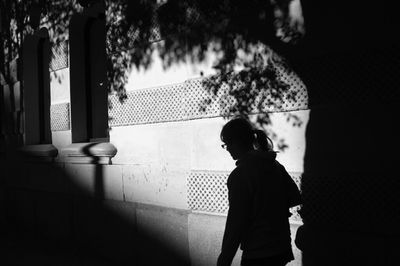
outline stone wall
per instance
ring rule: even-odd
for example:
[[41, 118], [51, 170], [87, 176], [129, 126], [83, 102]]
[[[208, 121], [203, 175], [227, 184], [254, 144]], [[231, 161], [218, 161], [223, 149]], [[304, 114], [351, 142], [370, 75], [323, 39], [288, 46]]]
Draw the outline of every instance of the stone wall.
[[[88, 248], [98, 257], [113, 261], [139, 261], [138, 265], [157, 265], [161, 262], [165, 265], [211, 265], [215, 263], [220, 250], [226, 217], [227, 203], [225, 180], [228, 174], [234, 167], [234, 162], [226, 151], [221, 149], [219, 135], [225, 120], [219, 116], [218, 105], [214, 104], [202, 114], [198, 107], [205, 94], [200, 89], [196, 74], [199, 70], [186, 71], [184, 76], [174, 76], [169, 72], [154, 79], [158, 64], [148, 73], [132, 72], [131, 79], [139, 77], [142, 81], [134, 83], [141, 88], [127, 86], [129, 99], [121, 105], [114, 96], [110, 98], [113, 104], [109, 112], [110, 141], [119, 151], [109, 164], [73, 163], [62, 150], [71, 145], [71, 133], [68, 59], [67, 64], [52, 68], [51, 99], [51, 114], [52, 144], [58, 149], [58, 155], [53, 162], [34, 161], [30, 158], [14, 158], [9, 161], [3, 161], [1, 172], [6, 173], [4, 190], [6, 219], [18, 231], [32, 234], [37, 238], [49, 238]], [[305, 128], [308, 118], [308, 110], [296, 111], [307, 108], [307, 95], [302, 93], [303, 101], [283, 106], [302, 118], [303, 124], [299, 127], [294, 127], [287, 121], [287, 113], [272, 113], [273, 130], [288, 143], [289, 149], [279, 153], [278, 158], [295, 178], [299, 178], [303, 170], [303, 160], [305, 145]], [[298, 215], [294, 215], [291, 220], [292, 238], [301, 222]], [[301, 265], [301, 255], [293, 243], [296, 260], [289, 265]], [[239, 265], [240, 250], [235, 258], [234, 265]], [[162, 87], [146, 88], [155, 79], [159, 83], [151, 85]], [[210, 178], [199, 178], [200, 182], [192, 182], [197, 176]]]
[[[197, 184], [189, 181], [193, 173], [206, 173], [213, 177], [219, 173], [224, 179], [234, 167], [234, 163], [227, 153], [220, 147], [219, 132], [225, 120], [219, 117], [195, 120], [112, 127], [110, 133], [110, 142], [118, 149], [118, 153], [112, 160], [112, 165], [70, 164], [61, 152], [54, 164], [32, 163], [27, 164], [27, 183], [21, 182], [17, 193], [23, 194], [20, 189], [41, 198], [48, 198], [40, 206], [44, 208], [42, 220], [47, 218], [49, 212], [60, 212], [48, 218], [55, 220], [45, 222], [53, 225], [42, 226], [56, 235], [68, 232], [78, 233], [82, 237], [82, 232], [112, 240], [105, 242], [105, 250], [113, 250], [108, 246], [120, 239], [127, 239], [127, 243], [111, 254], [123, 258], [136, 245], [141, 245], [140, 241], [135, 244], [136, 237], [126, 238], [124, 232], [120, 232], [119, 219], [128, 222], [125, 230], [144, 231], [150, 242], [155, 241], [164, 249], [164, 244], [173, 249], [172, 253], [181, 255], [193, 265], [210, 265], [217, 257], [220, 250], [226, 216], [226, 188], [222, 178], [219, 191], [215, 183], [202, 184], [208, 192], [213, 192], [205, 198], [200, 192], [191, 194]], [[304, 153], [304, 127], [295, 128], [284, 122], [286, 117], [275, 113], [273, 120], [280, 135], [286, 138], [290, 148], [279, 154], [278, 158], [294, 176], [302, 172], [302, 157]], [[53, 131], [53, 143], [60, 151], [70, 144], [70, 132], [66, 131]], [[210, 208], [203, 212], [192, 203], [194, 198], [208, 207], [212, 204], [220, 204], [225, 206], [222, 210]], [[301, 221], [293, 217], [292, 224], [292, 238]], [[290, 265], [300, 265], [300, 253], [293, 244], [297, 260]], [[307, 112], [299, 112], [303, 119], [307, 120]], [[35, 214], [31, 213], [31, 218], [42, 219]], [[240, 252], [234, 262], [239, 265]], [[25, 200], [32, 204], [39, 201]], [[104, 221], [103, 215], [110, 217]], [[65, 220], [74, 222], [67, 224]], [[58, 204], [65, 207], [57, 208]], [[70, 212], [65, 212], [66, 207]]]
[[[176, 171], [158, 172], [156, 166], [144, 167], [140, 164], [121, 164], [105, 165], [31, 162], [2, 165], [1, 173], [8, 173], [5, 180], [7, 189], [5, 195], [7, 202], [6, 218], [16, 231], [32, 234], [39, 239], [50, 239], [58, 241], [67, 241], [74, 245], [84, 245], [102, 259], [114, 261], [133, 261], [144, 259], [167, 261], [178, 265], [209, 265], [216, 261], [221, 245], [226, 216], [220, 213], [203, 213], [190, 210], [187, 203], [187, 184], [183, 171]], [[295, 249], [297, 261], [290, 265], [299, 265], [299, 251]], [[292, 223], [292, 234], [296, 229], [299, 223]], [[235, 259], [235, 265], [239, 265], [240, 252]]]
[[[95, 254], [106, 260], [137, 260], [145, 258], [159, 259], [163, 261], [170, 260], [177, 265], [209, 265], [215, 262], [220, 250], [225, 223], [227, 207], [225, 179], [234, 166], [234, 162], [226, 151], [220, 147], [219, 132], [226, 121], [220, 117], [181, 121], [115, 126], [110, 129], [110, 142], [119, 150], [110, 164], [71, 163], [62, 150], [71, 144], [70, 130], [58, 130], [52, 132], [53, 145], [58, 149], [59, 153], [54, 162], [41, 162], [22, 158], [3, 165], [2, 173], [7, 173], [5, 198], [10, 203], [7, 207], [7, 216], [16, 227], [17, 231], [33, 232], [37, 236], [55, 238], [61, 240], [71, 241], [72, 245], [83, 243], [92, 248]], [[297, 128], [286, 122], [284, 114], [275, 113], [273, 117], [273, 124], [278, 134], [286, 139], [289, 147], [286, 151], [279, 153], [278, 158], [294, 176], [301, 175], [305, 141], [304, 137], [305, 125]], [[193, 177], [200, 175], [207, 175], [213, 182], [193, 182]], [[292, 218], [292, 238], [300, 222], [296, 217]], [[300, 265], [300, 251], [293, 246], [297, 259], [290, 265]], [[307, 123], [308, 111], [295, 112]], [[239, 265], [240, 252], [238, 252], [234, 265]], [[203, 188], [205, 193], [211, 193], [207, 197], [202, 195]], [[223, 207], [218, 209], [212, 208], [215, 204]]]

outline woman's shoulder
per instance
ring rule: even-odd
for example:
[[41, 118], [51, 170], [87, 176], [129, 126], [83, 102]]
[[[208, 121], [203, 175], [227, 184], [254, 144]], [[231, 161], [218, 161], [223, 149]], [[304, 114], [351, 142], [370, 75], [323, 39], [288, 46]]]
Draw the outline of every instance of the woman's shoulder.
[[228, 185], [234, 183], [239, 184], [243, 184], [248, 182], [250, 178], [252, 170], [251, 172], [251, 169], [247, 164], [241, 164], [237, 166], [236, 167], [229, 175], [227, 181]]

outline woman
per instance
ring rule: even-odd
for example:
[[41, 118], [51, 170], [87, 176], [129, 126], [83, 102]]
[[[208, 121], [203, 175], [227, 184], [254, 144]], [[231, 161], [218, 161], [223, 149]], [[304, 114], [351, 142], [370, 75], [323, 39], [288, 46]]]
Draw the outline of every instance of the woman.
[[295, 184], [283, 166], [276, 161], [276, 152], [273, 151], [272, 142], [263, 131], [254, 129], [248, 120], [241, 118], [237, 118], [228, 122], [223, 128], [220, 136], [223, 143], [222, 147], [226, 149], [236, 162], [236, 167], [229, 176], [227, 184], [228, 190], [229, 208], [220, 256], [217, 263], [218, 266], [230, 265], [239, 245], [243, 251], [241, 265], [284, 265], [294, 259], [291, 247], [290, 228], [288, 219], [290, 215], [289, 208], [300, 204], [300, 194]]

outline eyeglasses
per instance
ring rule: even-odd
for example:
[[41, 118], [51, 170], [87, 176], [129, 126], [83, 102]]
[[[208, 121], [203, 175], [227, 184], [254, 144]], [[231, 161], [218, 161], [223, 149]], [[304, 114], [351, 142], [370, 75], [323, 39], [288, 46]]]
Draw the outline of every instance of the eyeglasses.
[[227, 149], [227, 144], [223, 143], [225, 144], [221, 144], [221, 146], [223, 149]]

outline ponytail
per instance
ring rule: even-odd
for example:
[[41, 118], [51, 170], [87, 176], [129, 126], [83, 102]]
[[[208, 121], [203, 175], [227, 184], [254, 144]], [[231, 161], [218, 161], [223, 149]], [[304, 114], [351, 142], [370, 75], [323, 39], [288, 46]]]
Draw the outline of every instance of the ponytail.
[[272, 141], [263, 130], [255, 129], [249, 120], [240, 117], [231, 120], [223, 126], [220, 135], [221, 141], [225, 143], [237, 143], [243, 146], [248, 147], [253, 147], [261, 151], [273, 151], [273, 143]]
[[273, 151], [273, 143], [272, 141], [267, 135], [264, 131], [258, 129], [254, 129], [253, 131], [255, 136], [255, 143], [256, 149], [263, 151]]

